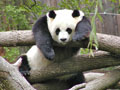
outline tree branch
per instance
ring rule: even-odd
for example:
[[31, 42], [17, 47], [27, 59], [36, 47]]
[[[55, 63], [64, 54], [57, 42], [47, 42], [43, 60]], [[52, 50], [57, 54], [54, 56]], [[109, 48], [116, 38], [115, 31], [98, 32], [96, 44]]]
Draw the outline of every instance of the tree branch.
[[[27, 46], [35, 44], [32, 32], [30, 30], [26, 30], [24, 31], [12, 31], [4, 32], [0, 32], [0, 46]], [[83, 47], [87, 46], [88, 42], [88, 40], [84, 41], [80, 41], [80, 43], [75, 43], [77, 47], [78, 46]], [[55, 45], [59, 45], [58, 44], [54, 42]], [[69, 44], [72, 45], [73, 47], [73, 44]]]
[[26, 80], [19, 72], [17, 68], [15, 67], [12, 66], [14, 65], [9, 64], [6, 60], [1, 57], [0, 58], [0, 90], [35, 90]]
[[29, 45], [27, 46], [35, 44], [32, 33], [30, 30], [26, 30], [24, 31], [12, 31], [4, 32], [0, 32], [0, 46], [24, 46], [27, 45], [25, 46]]
[[99, 45], [99, 49], [106, 51], [108, 51], [112, 53], [114, 53], [118, 55], [120, 54], [120, 37], [118, 36], [111, 35], [103, 34], [99, 34], [101, 33], [97, 34], [98, 41]]
[[[27, 46], [35, 44], [33, 36], [31, 31], [30, 30], [27, 30], [23, 31], [12, 31], [4, 32], [0, 32], [0, 46]], [[111, 52], [117, 54], [119, 54], [120, 52], [120, 44], [119, 40], [120, 42], [120, 37], [112, 35], [109, 35], [97, 33], [97, 36], [99, 45], [99, 49]], [[88, 41], [79, 41], [81, 42], [76, 42], [72, 43], [72, 42], [68, 45], [72, 46], [87, 47]], [[55, 43], [54, 43], [55, 45], [57, 44]]]
[[120, 65], [120, 61], [119, 58], [114, 57], [110, 54], [106, 52], [100, 51], [95, 53], [94, 52], [95, 57], [89, 57], [89, 55], [82, 55], [78, 56], [80, 55], [77, 56], [64, 61], [65, 62], [57, 63], [53, 63], [46, 68], [42, 69], [44, 70], [39, 70], [31, 71], [30, 74], [31, 74], [29, 78], [27, 79], [32, 83], [34, 83], [44, 81], [50, 79], [52, 79], [56, 77], [68, 74], [71, 74], [76, 72], [80, 72], [87, 71], [89, 70], [102, 68], [112, 66]]
[[105, 90], [114, 85], [117, 84], [118, 81], [120, 81], [120, 70], [114, 70], [112, 71], [107, 73], [103, 76], [90, 82], [86, 84], [85, 88], [79, 90]]

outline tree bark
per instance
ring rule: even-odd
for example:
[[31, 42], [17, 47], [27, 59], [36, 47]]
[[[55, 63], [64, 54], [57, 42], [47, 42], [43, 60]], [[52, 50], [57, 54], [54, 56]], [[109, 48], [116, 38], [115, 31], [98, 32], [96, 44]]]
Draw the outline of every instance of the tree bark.
[[14, 65], [9, 64], [6, 60], [1, 57], [0, 58], [0, 90], [35, 90], [27, 81], [19, 72], [17, 68], [15, 67], [12, 66]]
[[103, 76], [86, 84], [85, 88], [81, 89], [78, 90], [105, 90], [114, 85], [117, 84], [118, 81], [120, 81], [120, 70], [114, 70], [112, 71], [107, 73]]
[[93, 57], [88, 56], [90, 55], [79, 55], [64, 61], [65, 62], [57, 63], [53, 63], [46, 68], [42, 69], [44, 70], [39, 70], [31, 71], [30, 73], [30, 77], [28, 77], [29, 82], [34, 83], [41, 82], [47, 80], [52, 79], [59, 76], [70, 74], [77, 72], [81, 72], [90, 70], [102, 68], [111, 66], [115, 66], [120, 65], [120, 61], [119, 58], [113, 56], [109, 53], [101, 51], [94, 53], [95, 56]]
[[108, 51], [115, 54], [119, 55], [120, 53], [120, 37], [112, 35], [102, 34], [98, 33], [100, 34], [97, 34], [98, 41], [99, 45], [99, 49], [106, 51]]
[[0, 32], [0, 46], [27, 46], [35, 44], [33, 36], [31, 31], [30, 30], [27, 30], [23, 31], [12, 31], [4, 32]]
[[[72, 58], [64, 62], [57, 64], [59, 63], [54, 63], [49, 66], [43, 70], [39, 70], [31, 71], [30, 73], [30, 77], [28, 77], [28, 80], [32, 83], [36, 83], [51, 79], [64, 75], [71, 74], [77, 72], [86, 71], [94, 69], [101, 68], [109, 66], [115, 66], [120, 64], [120, 62], [119, 58], [114, 57], [110, 55], [111, 54], [103, 51], [99, 51], [94, 53], [95, 57], [91, 57], [88, 55], [79, 55]], [[34, 90], [19, 72], [17, 69], [10, 64], [6, 62], [3, 58], [0, 57], [0, 81], [2, 84], [1, 83], [0, 88], [4, 88], [8, 90]], [[43, 83], [45, 84], [40, 84], [41, 87], [47, 87], [51, 84], [49, 84]], [[46, 89], [40, 89], [43, 90], [48, 90]], [[8, 87], [5, 86], [7, 85]]]
[[[104, 90], [108, 89], [114, 85], [116, 85], [119, 80], [120, 82], [120, 69], [115, 69], [115, 70], [108, 72], [104, 75], [101, 76], [100, 74], [100, 77], [94, 80], [87, 83], [80, 84], [76, 85], [69, 89], [70, 90]], [[120, 90], [118, 89], [109, 89], [112, 90]]]
[[[23, 31], [12, 31], [4, 32], [0, 32], [0, 46], [8, 46], [6, 47], [15, 46], [27, 46], [35, 44], [34, 37], [33, 38], [33, 34], [30, 30], [27, 30]], [[76, 41], [75, 46], [84, 47], [86, 46], [87, 48], [88, 40], [83, 40], [85, 41], [80, 41], [78, 44]], [[70, 46], [74, 46], [74, 43], [73, 45], [71, 41], [68, 45], [70, 44]], [[54, 42], [55, 45], [59, 45], [58, 44]]]
[[[23, 31], [12, 31], [4, 32], [0, 32], [0, 46], [27, 46], [35, 44], [35, 42], [31, 31], [30, 30], [27, 30]], [[120, 52], [120, 44], [119, 40], [120, 42], [120, 37], [112, 35], [109, 35], [97, 33], [97, 36], [99, 45], [99, 49], [103, 50], [117, 54], [119, 54]], [[79, 43], [77, 42], [73, 42], [69, 43], [70, 46], [87, 47], [88, 41], [80, 41]], [[55, 43], [54, 43], [55, 45], [57, 44]]]

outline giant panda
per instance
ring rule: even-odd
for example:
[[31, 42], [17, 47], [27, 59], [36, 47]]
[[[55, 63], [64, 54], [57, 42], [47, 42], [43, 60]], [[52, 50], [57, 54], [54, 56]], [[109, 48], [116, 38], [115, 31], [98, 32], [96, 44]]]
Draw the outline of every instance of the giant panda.
[[[45, 15], [38, 19], [34, 25], [32, 30], [36, 45], [32, 46], [32, 47], [26, 54], [21, 56], [18, 60], [18, 61], [22, 60], [22, 63], [20, 67], [19, 66], [19, 71], [25, 76], [29, 75], [29, 71], [31, 70], [40, 69], [47, 67], [49, 64], [53, 63], [57, 63], [64, 62], [64, 60], [65, 60], [72, 57], [77, 54], [78, 50], [79, 52], [80, 47], [69, 47], [69, 42], [76, 42], [82, 40], [88, 39], [91, 31], [91, 26], [90, 22], [87, 18], [82, 11], [78, 10], [73, 10], [64, 9], [60, 10], [52, 10], [50, 11]], [[65, 78], [61, 77], [57, 78], [59, 80], [63, 79], [61, 80], [65, 82], [68, 84], [69, 88], [77, 84], [85, 82], [84, 77], [82, 72], [77, 72], [77, 73], [70, 75], [66, 76]], [[54, 42], [58, 44], [62, 46], [54, 46], [53, 43]]]

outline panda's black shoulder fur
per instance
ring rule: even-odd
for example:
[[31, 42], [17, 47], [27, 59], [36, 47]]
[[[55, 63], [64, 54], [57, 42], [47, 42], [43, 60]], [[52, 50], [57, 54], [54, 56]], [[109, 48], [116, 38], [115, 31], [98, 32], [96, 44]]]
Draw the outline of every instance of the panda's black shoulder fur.
[[46, 14], [45, 16], [42, 17], [37, 20], [33, 27], [32, 32], [33, 30], [33, 35], [35, 39], [36, 44], [40, 50], [41, 50], [45, 57], [49, 59], [50, 60], [52, 60], [54, 58], [55, 54], [52, 46], [52, 42], [53, 42], [52, 38], [48, 29], [47, 18]]
[[35, 23], [33, 27], [33, 32], [37, 32], [38, 29], [42, 27], [47, 27], [45, 30], [46, 31], [48, 31], [47, 21], [47, 16], [45, 15], [41, 17], [35, 22]]

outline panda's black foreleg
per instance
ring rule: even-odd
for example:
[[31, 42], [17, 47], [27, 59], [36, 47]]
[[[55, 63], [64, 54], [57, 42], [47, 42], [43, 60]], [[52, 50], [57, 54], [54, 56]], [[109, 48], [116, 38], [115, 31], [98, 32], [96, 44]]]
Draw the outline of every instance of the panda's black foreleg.
[[89, 20], [84, 16], [82, 20], [83, 21], [80, 21], [77, 25], [75, 31], [76, 29], [75, 34], [73, 37], [73, 41], [78, 41], [88, 38], [91, 31], [91, 25]]
[[53, 60], [55, 56], [54, 50], [53, 50], [52, 46], [45, 44], [46, 45], [42, 45], [40, 46], [39, 44], [38, 47], [39, 45], [41, 50], [45, 57], [49, 60]]
[[72, 87], [75, 85], [80, 84], [85, 82], [85, 80], [84, 76], [82, 72], [80, 72], [78, 73], [70, 78], [70, 79], [67, 80], [67, 83], [70, 89]]
[[19, 66], [19, 70], [22, 75], [26, 77], [28, 77], [30, 74], [30, 72], [29, 72], [31, 68], [30, 67], [28, 63], [27, 56], [25, 55], [21, 55], [23, 56], [20, 56], [18, 60], [21, 59], [22, 61], [21, 60], [21, 65]]
[[35, 24], [32, 31], [33, 31], [34, 39], [35, 37], [36, 44], [38, 47], [42, 52], [45, 57], [49, 60], [53, 60], [55, 56], [55, 55], [52, 45], [52, 38], [48, 29], [47, 21], [47, 17], [45, 16], [41, 18], [35, 23]]

